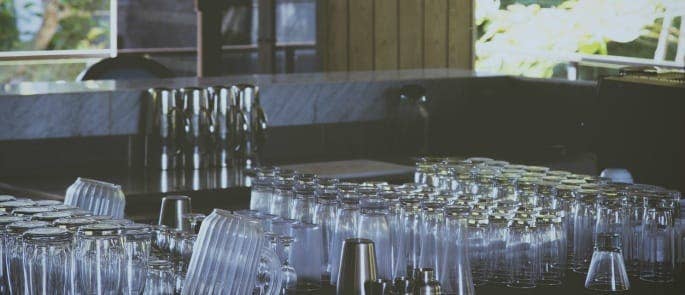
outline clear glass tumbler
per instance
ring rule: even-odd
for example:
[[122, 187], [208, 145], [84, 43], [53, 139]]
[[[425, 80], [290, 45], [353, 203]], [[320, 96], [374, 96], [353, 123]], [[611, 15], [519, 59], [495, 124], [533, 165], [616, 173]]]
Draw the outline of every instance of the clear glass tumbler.
[[130, 224], [123, 228], [125, 255], [124, 274], [126, 283], [123, 289], [124, 294], [140, 294], [144, 291], [146, 273], [147, 269], [147, 264], [150, 257], [152, 238], [152, 230], [149, 225], [141, 224]]
[[544, 286], [560, 286], [564, 279], [567, 258], [565, 232], [561, 223], [561, 218], [555, 215], [548, 215], [544, 216], [538, 216], [536, 220], [537, 238], [539, 242], [540, 266], [540, 276], [537, 285]]
[[290, 255], [290, 260], [297, 273], [297, 287], [298, 291], [315, 292], [321, 290], [321, 284], [323, 264], [322, 261], [323, 254], [322, 249], [323, 244], [320, 225], [308, 223], [298, 223], [293, 225], [292, 230], [292, 234], [294, 238]]
[[49, 227], [49, 223], [41, 221], [19, 221], [7, 225], [4, 239], [5, 273], [6, 274], [5, 279], [8, 282], [7, 287], [8, 294], [24, 294], [24, 287], [25, 285], [23, 271], [23, 234], [32, 229]]
[[592, 256], [594, 229], [596, 225], [596, 201], [600, 192], [593, 189], [582, 189], [578, 191], [578, 199], [575, 206], [574, 226], [573, 235], [573, 270], [578, 273], [585, 274], [587, 273]]
[[70, 262], [73, 246], [73, 239], [72, 234], [65, 229], [50, 227], [37, 228], [26, 231], [23, 235], [23, 273], [25, 285], [23, 292], [17, 292], [23, 294], [69, 294], [71, 290], [70, 282], [71, 272]]
[[312, 223], [316, 204], [315, 186], [302, 186], [295, 189], [294, 194], [294, 199], [289, 218], [297, 220], [301, 222]]
[[280, 216], [284, 218], [289, 218], [291, 214], [291, 207], [293, 202], [294, 194], [293, 189], [295, 182], [292, 178], [277, 177], [274, 183], [274, 190], [271, 198], [271, 202], [269, 208], [271, 214]]
[[537, 241], [534, 228], [529, 220], [514, 219], [510, 225], [509, 230], [509, 237], [507, 241], [507, 248], [508, 268], [510, 272], [510, 278], [507, 286], [513, 288], [535, 288], [540, 264], [539, 259]]
[[647, 209], [644, 218], [643, 245], [642, 249], [643, 253], [643, 260], [640, 272], [640, 280], [653, 283], [669, 283], [673, 281], [674, 277], [674, 248], [675, 246], [672, 208], [667, 206], [658, 206], [654, 208]]
[[173, 294], [175, 294], [175, 281], [172, 262], [164, 260], [152, 260], [148, 262], [148, 266], [146, 271], [144, 295]]
[[332, 268], [331, 277], [331, 283], [335, 284], [337, 280], [343, 243], [346, 239], [355, 237], [357, 233], [357, 229], [360, 212], [359, 205], [359, 197], [355, 194], [349, 194], [341, 200], [341, 207], [338, 209], [336, 219], [334, 236], [330, 251], [331, 264]]
[[622, 292], [630, 289], [630, 285], [621, 251], [620, 234], [599, 234], [595, 244], [591, 264], [585, 282], [585, 288], [596, 291], [603, 292]]
[[488, 256], [489, 244], [489, 230], [487, 217], [481, 216], [472, 216], [468, 219], [467, 232], [467, 239], [469, 246], [469, 256], [474, 284], [476, 287], [484, 285], [488, 282], [489, 272], [489, 264], [490, 260]]
[[323, 246], [323, 270], [322, 279], [329, 282], [332, 269], [330, 248], [333, 242], [333, 238], [335, 229], [335, 224], [337, 213], [337, 208], [338, 204], [336, 192], [321, 192], [318, 196], [314, 214], [312, 220], [314, 224], [318, 224], [321, 228], [322, 232]]
[[250, 209], [265, 213], [269, 213], [269, 206], [271, 201], [271, 197], [273, 193], [273, 183], [275, 175], [277, 172], [277, 167], [260, 167], [256, 169], [256, 178], [252, 181], [250, 201]]
[[5, 250], [4, 239], [5, 235], [6, 235], [5, 231], [6, 225], [16, 222], [28, 220], [26, 217], [21, 217], [2, 215], [4, 216], [0, 216], [0, 294], [6, 294], [10, 291], [7, 290], [7, 281], [6, 272], [5, 257], [7, 254]]
[[79, 294], [118, 294], [125, 284], [124, 268], [126, 259], [126, 253], [120, 227], [106, 224], [93, 224], [80, 227], [77, 232], [76, 243], [73, 257], [74, 273], [74, 281], [75, 292]]
[[374, 242], [376, 251], [377, 271], [378, 269], [377, 278], [385, 279], [389, 280], [393, 279], [393, 254], [392, 233], [388, 218], [388, 209], [387, 204], [384, 199], [377, 198], [373, 199], [362, 199], [360, 204], [361, 212], [359, 219], [359, 224], [357, 233], [355, 237], [368, 239]]

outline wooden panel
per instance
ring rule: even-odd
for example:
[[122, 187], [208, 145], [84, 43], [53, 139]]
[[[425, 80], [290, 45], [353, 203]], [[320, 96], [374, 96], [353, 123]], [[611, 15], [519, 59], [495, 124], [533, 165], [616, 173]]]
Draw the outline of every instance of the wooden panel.
[[373, 1], [367, 0], [349, 0], [349, 63], [349, 69], [352, 71], [369, 70], [373, 70], [374, 52], [373, 48], [374, 44], [373, 21]]
[[474, 24], [473, 23], [473, 0], [448, 0], [448, 51], [448, 63], [450, 68], [473, 69]]
[[323, 21], [327, 22], [326, 43], [327, 43], [326, 48], [328, 57], [325, 59], [327, 63], [326, 68], [330, 71], [348, 71], [348, 5], [347, 0], [327, 0], [327, 19]]
[[375, 0], [374, 15], [374, 46], [375, 70], [393, 70], [398, 68], [398, 0]]
[[447, 67], [448, 56], [447, 27], [448, 22], [447, 18], [448, 8], [447, 0], [425, 0], [424, 23], [424, 68], [442, 68]]
[[423, 0], [399, 0], [399, 68], [402, 69], [423, 68]]

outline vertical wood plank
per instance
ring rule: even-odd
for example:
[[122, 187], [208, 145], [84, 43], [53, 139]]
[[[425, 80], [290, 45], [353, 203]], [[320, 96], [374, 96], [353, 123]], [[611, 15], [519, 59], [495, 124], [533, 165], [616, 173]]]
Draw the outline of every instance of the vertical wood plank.
[[423, 68], [423, 63], [423, 0], [399, 0], [399, 68], [404, 69]]
[[374, 5], [374, 67], [375, 70], [394, 70], [398, 68], [398, 54], [399, 50], [398, 43], [398, 0], [375, 0]]
[[354, 71], [373, 70], [374, 52], [374, 41], [373, 18], [374, 0], [349, 0], [349, 57], [349, 70]]
[[447, 18], [448, 6], [447, 0], [425, 0], [424, 9], [424, 68], [442, 68], [447, 67], [448, 57], [447, 58], [448, 42], [448, 22]]
[[328, 22], [328, 0], [319, 0], [315, 2], [316, 6], [316, 26], [317, 24], [316, 33], [316, 52], [319, 62], [318, 71], [326, 71], [328, 68], [328, 56], [327, 52], [328, 48]]
[[476, 0], [449, 0], [448, 17], [448, 63], [450, 68], [473, 69], [473, 64], [474, 52], [473, 54], [475, 32], [473, 16], [473, 11], [474, 7], [473, 2]]
[[327, 3], [327, 33], [326, 31], [327, 39], [326, 52], [323, 54], [327, 54], [327, 70], [332, 71], [348, 71], [348, 5], [347, 0], [329, 0]]

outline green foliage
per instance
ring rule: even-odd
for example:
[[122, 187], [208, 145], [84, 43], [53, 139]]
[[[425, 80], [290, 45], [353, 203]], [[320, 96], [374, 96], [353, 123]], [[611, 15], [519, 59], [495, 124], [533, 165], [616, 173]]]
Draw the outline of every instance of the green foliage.
[[16, 19], [14, 11], [14, 5], [13, 1], [9, 0], [0, 0], [0, 50], [3, 51], [10, 50], [18, 46], [19, 38], [19, 32], [16, 26]]

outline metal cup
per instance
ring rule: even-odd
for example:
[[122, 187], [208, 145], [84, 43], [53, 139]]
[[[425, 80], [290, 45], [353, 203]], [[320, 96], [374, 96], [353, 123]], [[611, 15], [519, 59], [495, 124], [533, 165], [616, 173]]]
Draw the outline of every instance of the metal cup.
[[182, 165], [180, 155], [183, 133], [183, 121], [184, 116], [177, 100], [175, 90], [166, 88], [149, 88], [147, 98], [144, 102], [143, 107], [143, 118], [141, 126], [145, 139], [145, 167], [150, 167], [165, 170], [170, 170]]
[[419, 270], [418, 274], [414, 288], [413, 294], [432, 295], [442, 294], [442, 292], [440, 284], [435, 278], [434, 270], [431, 268], [423, 268]]
[[159, 225], [164, 225], [170, 228], [177, 229], [175, 230], [189, 231], [189, 225], [183, 220], [183, 216], [191, 212], [191, 198], [186, 196], [178, 195], [172, 195], [162, 198], [162, 199], [158, 222]]
[[365, 290], [367, 294], [368, 295], [390, 295], [392, 290], [392, 282], [389, 280], [379, 279], [377, 279], [373, 281], [367, 281], [365, 284]]
[[337, 286], [337, 294], [359, 294], [366, 295], [365, 284], [368, 281], [375, 281], [377, 278], [377, 268], [374, 244], [371, 240], [367, 239], [353, 238], [345, 240], [342, 247], [340, 269], [338, 273]]
[[209, 151], [213, 149], [214, 141], [213, 135], [215, 124], [213, 105], [210, 100], [205, 89], [194, 87], [185, 87], [178, 90], [184, 114], [184, 132], [185, 130], [184, 152], [187, 168], [198, 169], [209, 167], [211, 160], [211, 155]]

